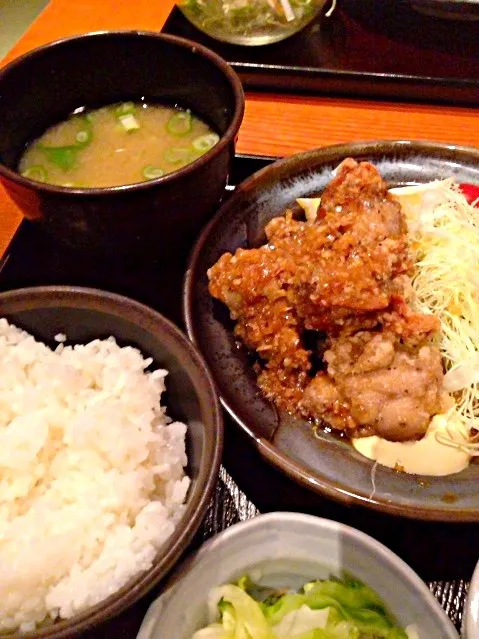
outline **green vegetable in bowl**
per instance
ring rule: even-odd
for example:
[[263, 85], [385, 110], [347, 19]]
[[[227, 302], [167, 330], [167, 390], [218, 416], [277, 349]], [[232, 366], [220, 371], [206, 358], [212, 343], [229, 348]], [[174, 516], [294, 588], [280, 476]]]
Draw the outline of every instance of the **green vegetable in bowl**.
[[381, 599], [375, 591], [355, 578], [346, 575], [343, 579], [318, 580], [306, 584], [297, 592], [265, 588], [251, 582], [248, 577], [243, 577], [235, 584], [228, 584], [215, 589], [210, 594], [210, 611], [217, 620], [195, 633], [191, 639], [419, 639], [417, 632], [413, 626], [403, 629], [399, 627]]
[[193, 140], [192, 145], [194, 150], [200, 153], [205, 153], [216, 145], [220, 138], [218, 134], [214, 133], [208, 133], [203, 135], [202, 135]]
[[184, 13], [201, 28], [210, 33], [217, 32], [246, 35], [261, 30], [284, 26], [295, 21], [301, 22], [313, 14], [318, 4], [317, 0], [184, 0], [178, 4]]
[[180, 137], [186, 135], [191, 132], [192, 128], [192, 116], [189, 110], [183, 111], [178, 111], [171, 116], [167, 124], [167, 130], [169, 133]]
[[87, 147], [91, 142], [93, 137], [91, 121], [85, 117], [82, 116], [73, 118], [72, 121], [76, 121], [78, 129], [75, 135], [75, 139], [74, 144], [58, 146], [46, 146], [38, 143], [37, 148], [41, 150], [45, 155], [49, 162], [56, 165], [64, 171], [68, 171], [76, 164], [78, 152]]
[[133, 102], [129, 101], [130, 102], [125, 102], [121, 103], [117, 106], [114, 109], [116, 117], [120, 118], [126, 115], [132, 115], [135, 113], [136, 107]]
[[38, 165], [34, 165], [23, 171], [22, 174], [25, 177], [35, 180], [39, 182], [45, 182], [47, 178], [47, 172], [42, 166]]
[[207, 123], [188, 109], [183, 109], [176, 105], [148, 104], [142, 100], [136, 103], [129, 101], [107, 105], [87, 112], [78, 109], [63, 121], [55, 124], [28, 145], [18, 165], [19, 172], [26, 178], [59, 186], [86, 188], [99, 188], [132, 184], [156, 179], [177, 170], [194, 161], [214, 147], [220, 141], [220, 135]]
[[146, 179], [147, 180], [156, 179], [162, 177], [164, 174], [164, 170], [160, 168], [153, 165], [147, 165], [143, 168], [142, 173], [142, 177]]
[[188, 163], [192, 160], [192, 154], [190, 150], [186, 148], [180, 147], [171, 147], [164, 152], [163, 159], [168, 163], [174, 165], [184, 165]]
[[135, 115], [136, 108], [134, 103], [130, 102], [120, 103], [114, 110], [115, 114], [120, 124], [127, 133], [133, 132], [139, 129], [140, 125]]

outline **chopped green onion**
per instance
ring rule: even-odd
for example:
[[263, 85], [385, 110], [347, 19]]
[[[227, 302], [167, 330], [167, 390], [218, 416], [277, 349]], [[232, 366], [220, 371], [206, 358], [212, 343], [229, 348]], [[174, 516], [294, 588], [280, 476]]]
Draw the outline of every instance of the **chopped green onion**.
[[172, 134], [178, 136], [183, 136], [191, 132], [192, 128], [192, 118], [190, 110], [184, 111], [178, 111], [173, 115], [172, 115], [167, 124], [167, 131]]
[[129, 114], [120, 116], [119, 117], [120, 122], [126, 131], [127, 132], [131, 132], [140, 128], [140, 126], [137, 120], [133, 114]]
[[164, 175], [164, 171], [160, 168], [156, 167], [152, 165], [148, 165], [143, 168], [142, 174], [145, 179], [149, 180], [159, 178], [163, 176]]
[[88, 118], [86, 114], [76, 118], [79, 126], [79, 130], [75, 137], [75, 146], [78, 148], [84, 148], [90, 144], [93, 138], [92, 121]]
[[129, 115], [134, 114], [135, 110], [135, 106], [133, 102], [126, 102], [116, 107], [115, 112], [116, 116], [120, 118], [125, 115]]
[[91, 135], [88, 131], [84, 130], [82, 130], [77, 133], [75, 138], [77, 143], [82, 144], [82, 145], [89, 141], [91, 137]]
[[26, 169], [26, 170], [21, 173], [22, 176], [39, 182], [45, 182], [47, 177], [47, 172], [43, 167], [39, 165], [35, 165]]
[[207, 133], [209, 134], [202, 135], [193, 140], [192, 145], [195, 150], [199, 152], [204, 153], [211, 149], [212, 147], [216, 145], [220, 138], [216, 133]]
[[173, 147], [164, 152], [164, 158], [168, 163], [173, 164], [179, 164], [181, 163], [185, 164], [192, 160], [192, 154], [188, 149], [179, 147]]

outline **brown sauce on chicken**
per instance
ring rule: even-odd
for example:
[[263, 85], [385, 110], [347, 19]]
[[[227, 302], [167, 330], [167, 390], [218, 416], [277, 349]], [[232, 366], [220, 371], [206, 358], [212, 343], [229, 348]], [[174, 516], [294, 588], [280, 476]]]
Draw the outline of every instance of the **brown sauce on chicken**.
[[[224, 254], [209, 271], [210, 293], [228, 306], [232, 318], [236, 320], [235, 333], [248, 348], [257, 352], [262, 362], [258, 376], [258, 383], [265, 395], [279, 407], [355, 437], [376, 434], [387, 439], [401, 441], [422, 438], [433, 414], [441, 412], [443, 371], [439, 352], [431, 342], [431, 336], [440, 327], [435, 317], [414, 313], [408, 305], [411, 269], [406, 222], [399, 204], [389, 195], [387, 186], [372, 164], [346, 159], [322, 194], [317, 219], [311, 222], [294, 219], [291, 213], [271, 220], [265, 230], [268, 242], [263, 247]], [[305, 330], [327, 333], [327, 349], [322, 355], [324, 370], [313, 373], [312, 361], [317, 354], [306, 348], [304, 338]]]

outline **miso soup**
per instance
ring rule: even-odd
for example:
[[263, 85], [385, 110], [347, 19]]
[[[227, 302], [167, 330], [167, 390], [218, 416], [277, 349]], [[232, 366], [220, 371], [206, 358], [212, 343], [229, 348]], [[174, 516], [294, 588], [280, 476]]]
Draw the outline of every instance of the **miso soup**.
[[74, 113], [65, 121], [50, 128], [38, 139], [28, 146], [19, 164], [19, 173], [31, 179], [55, 185], [83, 188], [90, 188], [130, 184], [150, 180], [172, 172], [192, 162], [214, 146], [219, 140], [219, 136], [203, 121], [187, 110], [171, 107], [139, 103], [126, 102], [107, 106], [87, 112]]

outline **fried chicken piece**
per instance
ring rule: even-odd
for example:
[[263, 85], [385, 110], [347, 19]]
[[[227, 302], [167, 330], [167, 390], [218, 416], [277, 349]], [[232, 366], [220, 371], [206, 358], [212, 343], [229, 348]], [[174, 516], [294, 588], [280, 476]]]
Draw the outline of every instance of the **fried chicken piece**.
[[[229, 307], [232, 318], [236, 320], [235, 334], [251, 349], [257, 351], [263, 363], [259, 368], [258, 382], [266, 396], [288, 411], [326, 422], [335, 429], [346, 430], [355, 436], [376, 433], [391, 439], [409, 439], [423, 436], [431, 415], [440, 409], [442, 373], [440, 354], [426, 342], [439, 325], [436, 318], [413, 313], [407, 304], [410, 288], [409, 273], [411, 269], [405, 218], [398, 203], [390, 197], [385, 183], [374, 166], [348, 159], [338, 168], [336, 176], [325, 189], [316, 221], [312, 223], [296, 220], [291, 212], [270, 221], [265, 230], [269, 243], [259, 249], [243, 250], [222, 256], [209, 272], [211, 294]], [[310, 379], [310, 354], [301, 341], [305, 328], [328, 333], [329, 347], [325, 355], [327, 370]]]
[[427, 342], [436, 332], [440, 330], [440, 321], [436, 316], [423, 314], [414, 312], [408, 305], [403, 297], [399, 296], [393, 296], [391, 300], [391, 304], [389, 308], [378, 316], [378, 321], [384, 330], [391, 331], [396, 335], [400, 337], [402, 342], [409, 347], [415, 346], [419, 346]]
[[349, 158], [338, 168], [336, 176], [323, 192], [318, 218], [314, 225], [287, 218], [274, 218], [265, 229], [270, 244], [288, 254], [298, 266], [292, 283], [294, 293], [294, 306], [306, 328], [331, 333], [340, 331], [347, 320], [353, 318], [358, 329], [362, 326], [363, 316], [388, 308], [393, 296], [404, 294], [404, 275], [412, 268], [408, 251], [406, 222], [399, 204], [389, 196], [387, 187], [374, 166], [365, 162], [358, 164]]
[[367, 209], [379, 206], [374, 212], [378, 217], [385, 236], [398, 237], [407, 233], [406, 221], [399, 204], [389, 195], [387, 186], [374, 165], [367, 162], [358, 163], [351, 158], [347, 158], [337, 168], [335, 177], [329, 182], [321, 196], [321, 203], [319, 213], [319, 219], [329, 218], [334, 220], [344, 209], [353, 210], [359, 206]]
[[391, 332], [361, 331], [352, 336], [341, 336], [331, 340], [330, 348], [325, 352], [324, 358], [327, 363], [327, 372], [319, 373], [306, 388], [301, 404], [301, 412], [309, 418], [319, 419], [336, 429], [345, 430], [353, 437], [375, 434], [393, 441], [403, 441], [421, 438], [425, 434], [432, 415], [440, 413], [443, 405], [442, 379], [443, 375], [440, 352], [434, 346], [428, 345], [410, 348], [405, 347], [398, 336]]
[[239, 249], [234, 255], [224, 254], [208, 272], [210, 293], [228, 306], [232, 318], [237, 320], [235, 333], [249, 349], [255, 350], [266, 364], [263, 372], [259, 375], [258, 382], [266, 396], [287, 408], [297, 404], [308, 381], [307, 373], [310, 369], [309, 352], [302, 346], [300, 334], [301, 328], [295, 311], [288, 298], [286, 286], [293, 276], [297, 267], [288, 255], [266, 246], [258, 249], [245, 250]]
[[404, 345], [410, 348], [426, 344], [440, 328], [440, 323], [437, 317], [414, 312], [408, 305], [403, 297], [399, 295], [393, 295], [390, 304], [386, 309], [362, 314], [360, 318], [356, 315], [345, 319], [340, 332], [332, 333], [332, 338], [334, 335], [343, 337], [353, 335], [359, 330], [389, 331], [399, 337]]

